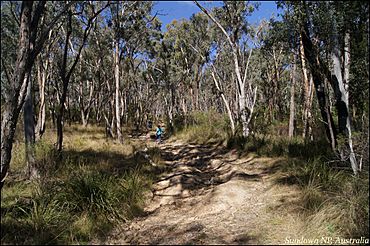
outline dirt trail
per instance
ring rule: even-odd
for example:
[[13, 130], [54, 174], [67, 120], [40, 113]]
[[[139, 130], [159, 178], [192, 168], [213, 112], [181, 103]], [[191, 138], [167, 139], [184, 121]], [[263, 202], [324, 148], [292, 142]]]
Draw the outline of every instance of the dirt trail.
[[227, 151], [221, 146], [202, 146], [173, 142], [161, 145], [162, 157], [170, 168], [170, 172], [163, 174], [161, 178], [154, 186], [151, 199], [145, 209], [146, 215], [116, 228], [105, 244], [284, 244], [286, 237], [297, 238], [302, 224], [295, 212], [298, 191], [297, 187], [274, 183], [276, 165], [284, 159], [256, 158], [250, 155], [245, 157], [238, 157], [236, 151]]

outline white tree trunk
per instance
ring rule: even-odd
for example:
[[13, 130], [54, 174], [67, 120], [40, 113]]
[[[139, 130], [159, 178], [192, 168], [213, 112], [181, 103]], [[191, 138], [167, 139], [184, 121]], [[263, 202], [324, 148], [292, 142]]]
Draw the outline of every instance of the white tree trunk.
[[[359, 174], [358, 173], [359, 169], [353, 149], [350, 118], [349, 109], [349, 99], [348, 101], [349, 94], [348, 90], [349, 68], [350, 63], [349, 48], [349, 36], [348, 32], [345, 36], [345, 47], [343, 76], [342, 77], [341, 56], [337, 41], [334, 50], [332, 54], [334, 74], [336, 78], [333, 82], [334, 90], [336, 90], [337, 98], [337, 104], [340, 104], [338, 108], [339, 124], [339, 129], [343, 129], [342, 130], [346, 138], [349, 150], [349, 157], [352, 169], [355, 175]], [[341, 154], [344, 155], [345, 154], [343, 149], [340, 149]]]
[[289, 138], [292, 138], [294, 135], [294, 127], [295, 109], [295, 85], [296, 67], [296, 60], [294, 56], [293, 66], [293, 70], [291, 73], [291, 79], [290, 98], [290, 109], [289, 126], [289, 130], [288, 134]]
[[42, 63], [41, 58], [38, 65], [38, 83], [39, 89], [40, 103], [39, 110], [38, 119], [36, 127], [36, 134], [35, 136], [37, 141], [41, 139], [43, 134], [45, 130], [46, 110], [45, 97], [45, 85], [47, 76], [48, 64], [49, 64], [48, 60], [46, 60], [44, 66]]
[[120, 106], [119, 89], [120, 85], [119, 72], [119, 44], [117, 39], [115, 42], [114, 60], [115, 66], [115, 108], [116, 122], [117, 138], [121, 144], [123, 141], [121, 129], [120, 110]]
[[242, 127], [242, 136], [247, 137], [250, 131], [249, 128], [249, 123], [252, 116], [253, 108], [255, 104], [256, 96], [256, 87], [254, 91], [249, 88], [247, 96], [246, 93], [246, 89], [247, 75], [248, 67], [251, 55], [251, 51], [245, 66], [244, 76], [242, 77], [239, 65], [240, 64], [238, 56], [239, 49], [237, 44], [238, 40], [232, 40], [230, 36], [224, 28], [213, 16], [209, 14], [207, 10], [200, 5], [197, 1], [194, 1], [197, 6], [213, 21], [225, 36], [231, 48], [232, 52], [233, 59], [234, 65], [234, 69], [237, 79], [238, 108], [239, 108], [238, 112]]
[[214, 72], [211, 73], [216, 87], [219, 92], [222, 99], [226, 108], [230, 122], [231, 125], [232, 135], [235, 135], [235, 125], [232, 113], [230, 108], [229, 103], [226, 98], [223, 92], [220, 88], [217, 80], [215, 76]]
[[345, 37], [344, 58], [344, 85], [343, 85], [347, 108], [348, 110], [348, 116], [346, 121], [346, 125], [348, 133], [348, 142], [350, 150], [350, 161], [353, 169], [356, 175], [355, 169], [357, 169], [361, 172], [361, 168], [358, 168], [358, 166], [353, 148], [353, 144], [351, 128], [351, 122], [349, 110], [349, 100], [348, 102], [349, 96], [349, 78], [350, 58], [350, 34], [346, 31]]
[[312, 87], [312, 86], [308, 77], [308, 71], [306, 62], [306, 58], [304, 52], [304, 48], [302, 40], [302, 35], [300, 35], [300, 42], [299, 51], [302, 68], [303, 79], [304, 85], [304, 98], [302, 119], [303, 121], [303, 127], [302, 138], [306, 138], [308, 132], [310, 127], [309, 123], [310, 115], [310, 91]]

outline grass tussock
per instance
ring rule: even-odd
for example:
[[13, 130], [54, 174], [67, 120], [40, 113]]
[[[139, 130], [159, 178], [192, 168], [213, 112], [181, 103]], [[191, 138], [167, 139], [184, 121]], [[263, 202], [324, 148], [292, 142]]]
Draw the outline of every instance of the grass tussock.
[[[311, 237], [326, 236], [338, 236], [346, 238], [359, 238], [364, 237], [368, 238], [369, 234], [369, 205], [368, 200], [369, 196], [368, 179], [353, 178], [345, 181], [340, 189], [335, 191], [324, 190], [318, 186], [310, 190], [304, 188], [302, 194], [302, 203], [305, 209], [305, 214], [307, 221], [306, 228], [306, 234]], [[318, 196], [313, 196], [312, 192], [320, 196], [320, 200], [316, 200]]]
[[[35, 145], [35, 153], [36, 161], [41, 177], [40, 182], [27, 182], [24, 177], [25, 164], [22, 149], [24, 144], [18, 143], [14, 148], [9, 180], [5, 184], [2, 190], [1, 209], [1, 244], [85, 244], [98, 237], [104, 239], [116, 224], [124, 222], [142, 214], [145, 200], [145, 193], [149, 191], [150, 187], [158, 172], [145, 158], [135, 154], [136, 150], [142, 148], [142, 144], [134, 141], [126, 141], [124, 146], [111, 141], [107, 141], [99, 128], [93, 127], [86, 128], [82, 133], [76, 132], [80, 127], [76, 127], [71, 130], [66, 130], [64, 150], [60, 156], [56, 151], [51, 139], [46, 137]], [[151, 155], [160, 161], [160, 150], [150, 149]]]
[[306, 223], [306, 227], [303, 233], [305, 237], [318, 238], [325, 236], [349, 238], [355, 238], [368, 237], [369, 223], [369, 179], [368, 172], [364, 171], [358, 178], [353, 176], [351, 170], [345, 169], [338, 165], [334, 162], [328, 161], [327, 157], [320, 156], [313, 159], [297, 158], [287, 158], [284, 164], [280, 166], [281, 173], [276, 180], [278, 183], [288, 185], [298, 185], [301, 190], [299, 205]]

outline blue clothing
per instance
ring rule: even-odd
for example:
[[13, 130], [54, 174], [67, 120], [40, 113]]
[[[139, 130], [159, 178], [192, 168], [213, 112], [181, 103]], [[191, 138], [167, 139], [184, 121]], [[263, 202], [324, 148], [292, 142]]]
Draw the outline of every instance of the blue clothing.
[[163, 132], [162, 128], [158, 127], [156, 130], [156, 142], [157, 140], [159, 144], [161, 141], [161, 136], [163, 133]]
[[158, 137], [159, 136], [160, 137], [162, 135], [163, 131], [159, 126], [156, 130], [156, 136]]

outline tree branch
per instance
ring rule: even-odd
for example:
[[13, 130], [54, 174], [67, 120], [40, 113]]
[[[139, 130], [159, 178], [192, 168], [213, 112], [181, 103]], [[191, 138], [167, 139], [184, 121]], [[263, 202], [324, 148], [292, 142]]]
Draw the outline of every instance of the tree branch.
[[230, 37], [226, 31], [220, 23], [211, 15], [210, 15], [208, 11], [197, 2], [199, 1], [192, 1], [211, 19], [217, 26], [218, 26], [225, 35], [226, 36], [228, 41], [232, 48], [233, 46], [234, 48], [234, 45]]

